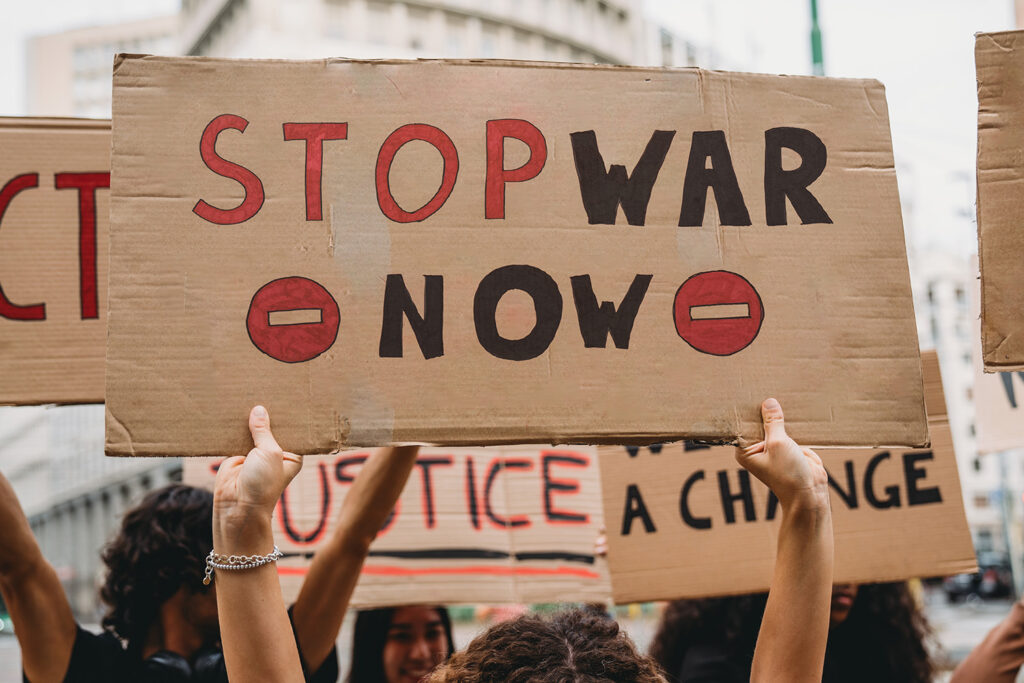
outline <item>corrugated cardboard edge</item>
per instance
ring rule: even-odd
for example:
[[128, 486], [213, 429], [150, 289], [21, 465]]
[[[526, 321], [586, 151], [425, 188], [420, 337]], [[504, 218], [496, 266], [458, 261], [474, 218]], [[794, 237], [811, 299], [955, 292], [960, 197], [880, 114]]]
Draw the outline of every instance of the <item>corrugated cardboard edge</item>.
[[980, 96], [981, 82], [977, 69], [978, 56], [995, 44], [1001, 50], [1009, 50], [995, 38], [1012, 36], [1024, 38], [1024, 30], [1008, 30], [1007, 31], [975, 33], [976, 83], [979, 97], [976, 156], [976, 220], [978, 240], [978, 260], [981, 283], [981, 339], [983, 366], [984, 372], [989, 373], [1024, 370], [1024, 363], [1012, 362], [1001, 363], [989, 349], [998, 348], [999, 344], [993, 338], [993, 332], [984, 325], [985, 318], [986, 300], [984, 295], [985, 285], [984, 252], [981, 246], [983, 208], [980, 199], [980, 181], [979, 172], [982, 153], [981, 134], [983, 113]]
[[408, 59], [376, 59], [337, 57], [299, 60], [287, 59], [248, 59], [196, 56], [169, 56], [129, 53], [121, 53], [114, 56], [113, 72], [114, 76], [127, 60], [154, 60], [164, 62], [189, 61], [195, 63], [236, 63], [241, 62], [297, 65], [301, 64], [320, 65], [326, 68], [334, 64], [398, 65], [423, 64], [525, 68], [545, 68], [565, 70], [595, 70], [663, 73], [668, 72], [686, 72], [698, 74], [718, 74], [746, 76], [764, 76], [783, 79], [840, 81], [884, 89], [884, 85], [879, 80], [871, 78], [825, 77], [819, 76], [705, 69], [698, 67], [673, 67], [641, 66], [502, 59], [452, 59], [430, 58]]

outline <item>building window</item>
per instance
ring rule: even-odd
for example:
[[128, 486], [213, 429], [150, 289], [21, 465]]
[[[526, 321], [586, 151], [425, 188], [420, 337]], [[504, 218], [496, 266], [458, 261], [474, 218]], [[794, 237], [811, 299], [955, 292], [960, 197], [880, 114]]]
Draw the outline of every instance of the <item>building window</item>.
[[971, 437], [975, 437], [976, 435], [976, 427], [974, 423], [972, 422], [969, 426], [969, 433]]
[[991, 530], [986, 529], [978, 530], [977, 541], [977, 550], [980, 552], [991, 552], [993, 549], [993, 536]]
[[376, 44], [386, 44], [389, 38], [391, 25], [391, 8], [389, 4], [374, 1], [367, 4], [368, 16], [368, 23], [366, 34], [369, 42]]
[[973, 469], [977, 472], [981, 472], [981, 463], [980, 458], [976, 457], [972, 460]]
[[673, 38], [671, 33], [664, 29], [662, 29], [660, 34], [662, 66], [671, 66], [673, 63]]
[[975, 508], [988, 508], [990, 501], [987, 495], [980, 494], [976, 494], [973, 500]]
[[929, 303], [934, 305], [936, 302], [936, 294], [935, 287], [934, 283], [929, 283], [927, 287], [927, 295]]
[[500, 26], [491, 22], [484, 22], [481, 31], [481, 56], [485, 58], [493, 58], [497, 55], [500, 36]]
[[446, 44], [449, 57], [462, 57], [464, 50], [464, 38], [466, 30], [466, 22], [464, 18], [454, 15], [448, 15], [446, 18]]

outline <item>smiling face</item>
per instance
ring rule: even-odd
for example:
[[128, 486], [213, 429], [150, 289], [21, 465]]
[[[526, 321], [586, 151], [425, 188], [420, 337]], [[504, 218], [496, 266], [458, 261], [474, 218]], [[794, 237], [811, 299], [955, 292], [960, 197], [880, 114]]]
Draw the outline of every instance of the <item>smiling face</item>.
[[830, 627], [833, 627], [844, 622], [849, 615], [858, 591], [857, 584], [835, 584], [833, 587], [830, 614]]
[[411, 606], [395, 609], [387, 634], [383, 654], [383, 662], [387, 683], [417, 683], [425, 678], [447, 656], [449, 644], [442, 620], [437, 610], [429, 607]]

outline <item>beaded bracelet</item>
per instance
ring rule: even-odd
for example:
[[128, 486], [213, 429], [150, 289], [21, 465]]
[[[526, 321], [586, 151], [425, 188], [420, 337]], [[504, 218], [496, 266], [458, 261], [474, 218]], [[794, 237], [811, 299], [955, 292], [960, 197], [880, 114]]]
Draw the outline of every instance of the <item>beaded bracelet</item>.
[[256, 568], [279, 560], [284, 555], [275, 544], [272, 553], [265, 555], [225, 555], [217, 554], [212, 549], [206, 559], [205, 576], [203, 580], [203, 585], [209, 585], [213, 579], [213, 570], [240, 570]]

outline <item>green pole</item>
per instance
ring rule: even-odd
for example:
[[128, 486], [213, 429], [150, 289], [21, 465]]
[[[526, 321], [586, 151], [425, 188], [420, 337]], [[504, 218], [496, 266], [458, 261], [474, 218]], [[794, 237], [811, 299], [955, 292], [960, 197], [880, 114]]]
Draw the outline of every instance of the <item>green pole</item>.
[[811, 40], [812, 62], [812, 71], [814, 75], [824, 75], [824, 68], [822, 42], [822, 38], [818, 20], [817, 0], [810, 0], [811, 8]]

